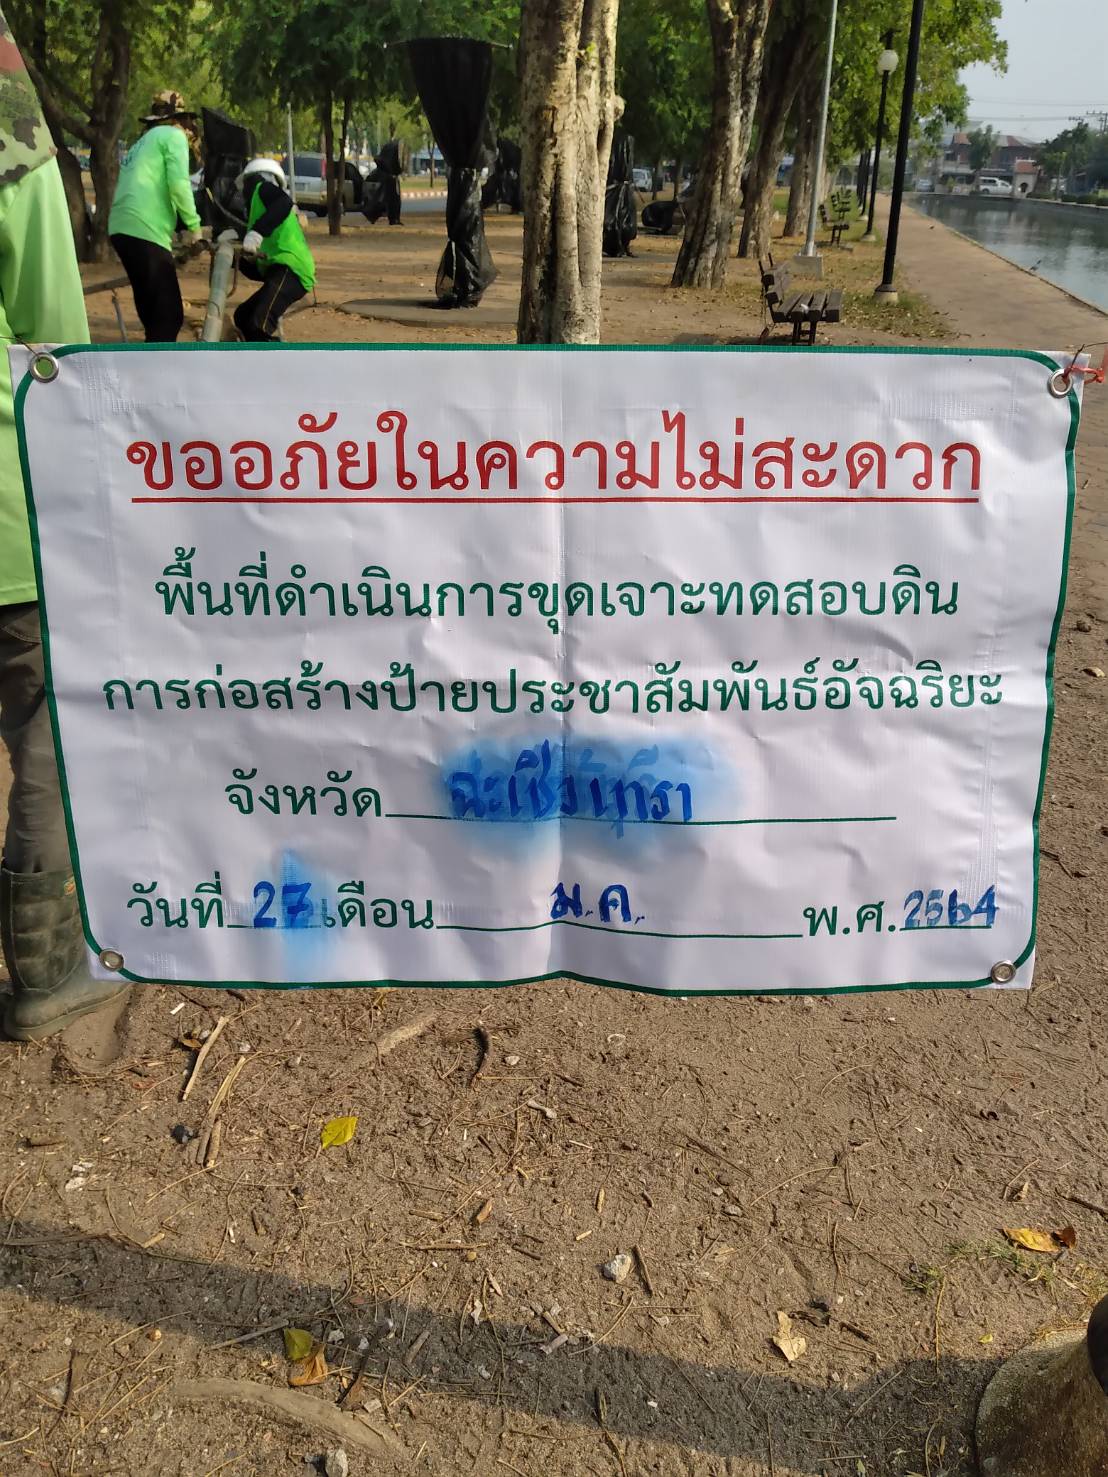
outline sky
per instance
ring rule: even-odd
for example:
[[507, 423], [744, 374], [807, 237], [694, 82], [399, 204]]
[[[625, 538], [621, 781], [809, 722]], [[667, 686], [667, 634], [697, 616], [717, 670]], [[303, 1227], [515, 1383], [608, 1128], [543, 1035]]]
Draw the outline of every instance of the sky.
[[1070, 118], [1091, 111], [1108, 111], [1108, 0], [1003, 0], [1003, 13], [997, 29], [1008, 45], [1008, 71], [1000, 74], [981, 64], [965, 69], [962, 76], [970, 95], [969, 117], [972, 123], [990, 124], [999, 131], [1034, 139], [1048, 138], [1070, 125]]

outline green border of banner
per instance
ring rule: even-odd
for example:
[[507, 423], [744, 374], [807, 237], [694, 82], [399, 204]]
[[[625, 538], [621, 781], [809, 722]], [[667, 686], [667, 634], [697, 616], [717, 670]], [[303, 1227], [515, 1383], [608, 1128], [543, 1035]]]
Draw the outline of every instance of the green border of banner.
[[[342, 344], [336, 343], [289, 345], [277, 343], [260, 345], [201, 344], [67, 345], [51, 351], [58, 361], [81, 353], [146, 354], [162, 352], [207, 353], [303, 353], [340, 351], [346, 353], [434, 352], [495, 353], [659, 353], [852, 355], [1022, 358], [1044, 366], [1052, 374], [1064, 367], [1045, 353], [1031, 350], [942, 346], [807, 346], [798, 351], [791, 345], [597, 345]], [[135, 983], [204, 988], [277, 989], [370, 988], [495, 988], [565, 979], [580, 983], [665, 996], [832, 995], [918, 989], [978, 989], [991, 985], [991, 979], [954, 982], [916, 981], [806, 989], [768, 988], [710, 990], [658, 988], [558, 971], [506, 980], [427, 981], [399, 979], [321, 981], [308, 985], [299, 982], [166, 980], [138, 976], [123, 967], [119, 977]], [[1033, 818], [1033, 901], [1030, 935], [1026, 946], [1012, 963], [1019, 969], [1035, 948], [1039, 903], [1039, 827], [1054, 715], [1054, 669], [1057, 639], [1066, 598], [1075, 495], [1075, 447], [1081, 407], [1072, 385], [1068, 392], [1071, 423], [1066, 445], [1067, 508], [1057, 604], [1048, 647], [1046, 667], [1046, 703], [1039, 784]], [[102, 950], [89, 928], [52, 678], [48, 614], [44, 595], [37, 518], [29, 469], [23, 413], [27, 393], [37, 382], [28, 371], [17, 388], [14, 401], [21, 467], [27, 501], [39, 602], [49, 710], [60, 779], [69, 844], [86, 943], [97, 955]]]

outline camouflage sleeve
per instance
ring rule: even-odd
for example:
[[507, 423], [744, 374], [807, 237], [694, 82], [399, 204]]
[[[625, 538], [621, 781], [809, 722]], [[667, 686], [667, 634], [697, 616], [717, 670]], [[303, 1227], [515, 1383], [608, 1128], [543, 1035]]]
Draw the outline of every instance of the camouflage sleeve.
[[6, 20], [0, 11], [0, 186], [14, 183], [50, 158], [55, 152], [38, 98]]

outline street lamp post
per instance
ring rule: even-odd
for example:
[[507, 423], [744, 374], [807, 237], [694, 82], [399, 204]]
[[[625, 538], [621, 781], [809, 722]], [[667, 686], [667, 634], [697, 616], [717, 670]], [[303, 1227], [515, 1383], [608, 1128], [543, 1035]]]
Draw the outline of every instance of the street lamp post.
[[899, 58], [891, 46], [893, 33], [890, 29], [885, 33], [882, 51], [876, 64], [881, 77], [881, 87], [870, 189], [867, 230], [862, 239], [865, 243], [877, 240], [874, 225], [875, 209], [889, 78], [897, 66]]
[[883, 278], [874, 295], [891, 302], [897, 302], [897, 293], [893, 283], [901, 206], [906, 170], [908, 145], [910, 139], [925, 0], [913, 0], [894, 173], [886, 239]]

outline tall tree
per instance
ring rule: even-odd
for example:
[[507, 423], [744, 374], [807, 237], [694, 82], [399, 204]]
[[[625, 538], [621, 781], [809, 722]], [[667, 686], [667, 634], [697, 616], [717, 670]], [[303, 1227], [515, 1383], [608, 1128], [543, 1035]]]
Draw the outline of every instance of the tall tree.
[[817, 147], [821, 81], [817, 67], [802, 82], [795, 99], [790, 124], [793, 140], [793, 162], [783, 235], [790, 238], [802, 234], [806, 228], [813, 188], [818, 188], [816, 177], [823, 165], [821, 160], [818, 168], [814, 156]]
[[[178, 31], [185, 25], [193, 0], [65, 0], [61, 5], [44, 0], [6, 0], [5, 12], [34, 81], [57, 151], [79, 258], [88, 261], [100, 260], [106, 254], [108, 217], [118, 174], [119, 143], [127, 120], [132, 67], [142, 52], [156, 48], [158, 38]], [[94, 213], [87, 208], [76, 149], [86, 147], [96, 206]]]
[[[968, 99], [959, 72], [970, 63], [983, 62], [1003, 71], [1006, 58], [1006, 46], [995, 29], [1001, 12], [1001, 0], [929, 0], [925, 12], [915, 110], [915, 134], [936, 144], [948, 124], [964, 122]], [[872, 144], [880, 90], [880, 77], [876, 65], [885, 30], [894, 30], [894, 47], [905, 45], [905, 8], [901, 0], [840, 0], [825, 160], [830, 166]], [[805, 157], [814, 147], [814, 135], [798, 138], [794, 168], [812, 174], [815, 162]], [[898, 118], [904, 68], [900, 66], [890, 80], [887, 117]], [[896, 138], [889, 136], [890, 149]]]
[[347, 144], [355, 104], [395, 88], [401, 74], [399, 50], [385, 45], [404, 34], [399, 0], [380, 0], [372, 6], [351, 5], [345, 0], [244, 0], [238, 4], [220, 8], [209, 40], [227, 93], [238, 101], [260, 103], [273, 100], [315, 110], [327, 160], [327, 203], [330, 234], [341, 232]]
[[999, 134], [989, 125], [983, 125], [970, 130], [968, 135], [970, 152], [969, 161], [971, 167], [976, 173], [987, 166], [996, 147]]
[[787, 128], [799, 90], [812, 76], [818, 77], [819, 31], [803, 4], [786, 2], [777, 5], [768, 28], [756, 115], [757, 137], [744, 196], [744, 211], [738, 251], [740, 257], [764, 255], [769, 249], [777, 174]]
[[617, 44], [617, 87], [626, 104], [620, 126], [634, 138], [636, 159], [653, 165], [657, 175], [666, 159], [675, 161], [675, 187], [680, 178], [682, 163], [699, 155], [707, 125], [711, 61], [708, 33], [704, 23], [703, 0], [621, 0]]
[[594, 343], [599, 342], [603, 212], [605, 188], [613, 131], [622, 106], [615, 89], [615, 53], [618, 0], [522, 0], [520, 47], [520, 94], [524, 225], [523, 264], [517, 336], [520, 343]]
[[764, 38], [772, 0], [706, 0], [713, 59], [713, 77], [710, 119], [706, 144], [700, 163], [693, 199], [671, 282], [675, 286], [720, 286], [723, 282], [737, 210], [740, 177], [748, 146], [762, 67]]

